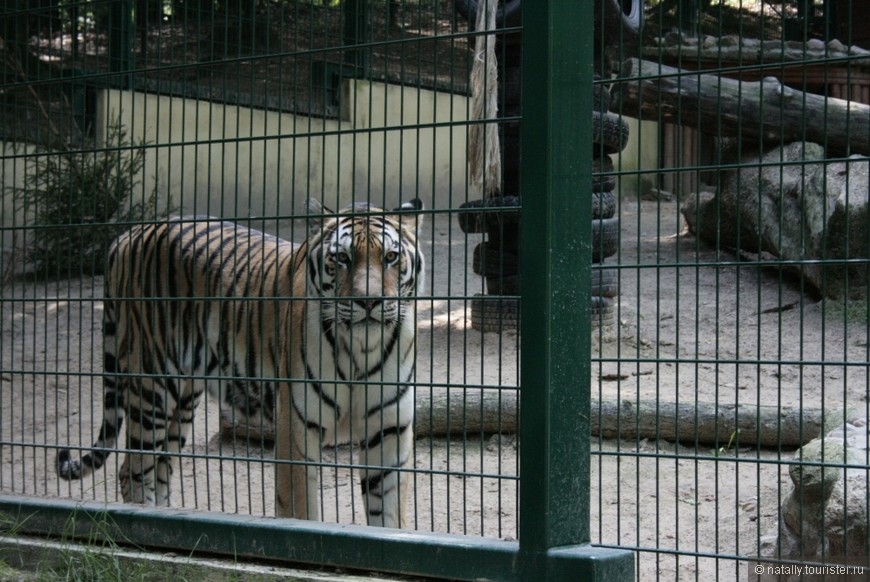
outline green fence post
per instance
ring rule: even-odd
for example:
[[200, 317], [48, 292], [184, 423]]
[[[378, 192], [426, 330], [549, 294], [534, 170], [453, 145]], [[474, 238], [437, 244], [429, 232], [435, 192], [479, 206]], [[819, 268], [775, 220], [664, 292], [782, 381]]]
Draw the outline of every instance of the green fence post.
[[632, 552], [589, 547], [590, 493], [590, 346], [589, 291], [591, 252], [591, 171], [592, 149], [593, 0], [554, 1], [531, 5], [523, 11], [522, 248], [522, 275], [521, 434], [520, 551], [524, 559], [525, 579], [538, 579], [546, 571], [546, 580], [630, 580], [634, 578]]

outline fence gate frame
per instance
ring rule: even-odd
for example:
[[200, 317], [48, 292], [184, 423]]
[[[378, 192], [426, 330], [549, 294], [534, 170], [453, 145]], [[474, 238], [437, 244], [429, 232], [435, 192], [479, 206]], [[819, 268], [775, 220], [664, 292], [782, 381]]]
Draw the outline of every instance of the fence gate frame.
[[255, 558], [302, 564], [452, 579], [545, 580], [633, 580], [635, 556], [627, 550], [590, 546], [590, 451], [591, 343], [588, 307], [592, 232], [587, 217], [591, 202], [592, 116], [577, 113], [592, 111], [594, 1], [548, 0], [523, 13], [523, 78], [522, 185], [526, 195], [522, 212], [522, 270], [521, 377], [519, 541], [365, 527], [359, 526], [92, 502], [75, 502], [10, 495], [0, 496], [0, 511], [17, 518], [20, 534], [89, 538], [99, 532], [137, 545], [221, 555], [236, 559]]

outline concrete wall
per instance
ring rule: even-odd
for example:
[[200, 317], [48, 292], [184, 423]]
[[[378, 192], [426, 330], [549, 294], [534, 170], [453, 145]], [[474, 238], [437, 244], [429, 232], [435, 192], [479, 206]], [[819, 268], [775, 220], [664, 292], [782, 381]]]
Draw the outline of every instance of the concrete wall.
[[[229, 218], [285, 217], [303, 210], [309, 196], [337, 209], [356, 199], [393, 209], [406, 199], [420, 197], [428, 208], [448, 208], [453, 200], [466, 200], [466, 124], [470, 105], [467, 97], [362, 81], [345, 82], [341, 119], [325, 119], [182, 98], [115, 90], [101, 91], [97, 97], [98, 142], [104, 143], [106, 127], [113, 120], [120, 121], [132, 141], [145, 140], [147, 147], [145, 163], [134, 198], [147, 197], [156, 187], [161, 199], [187, 214], [207, 214]], [[21, 185], [30, 168], [24, 153], [34, 151], [30, 146], [0, 143], [2, 185]], [[14, 209], [12, 197], [3, 190], [3, 227], [21, 227], [27, 219]], [[13, 231], [2, 231], [2, 255], [9, 255], [13, 246]], [[273, 232], [278, 228], [273, 220], [258, 225]]]
[[[466, 136], [470, 105], [468, 97], [362, 81], [347, 81], [343, 88], [341, 119], [323, 119], [184, 98], [111, 90], [99, 93], [97, 127], [105, 131], [110, 119], [120, 120], [131, 139], [148, 142], [145, 165], [133, 197], [144, 198], [156, 188], [163, 201], [170, 200], [183, 213], [238, 218], [279, 217], [252, 223], [260, 228], [294, 238], [279, 218], [303, 212], [306, 198], [315, 197], [331, 208], [339, 208], [353, 200], [368, 200], [388, 208], [397, 207], [401, 200], [420, 197], [428, 208], [451, 208], [466, 200], [479, 198], [481, 193], [469, 191], [466, 161]], [[618, 171], [647, 170], [659, 167], [656, 123], [631, 124], [631, 140], [616, 164]], [[22, 154], [33, 149], [2, 144], [2, 181], [5, 186], [22, 183], [28, 167]], [[13, 211], [11, 196], [3, 191], [3, 227], [22, 226], [26, 218]], [[645, 189], [636, 177], [624, 177], [621, 184], [622, 194], [630, 196]], [[1, 254], [8, 255], [14, 241], [20, 245], [24, 236], [4, 229]], [[645, 174], [645, 180], [651, 180], [655, 174]]]
[[[215, 215], [226, 218], [251, 219], [254, 226], [292, 238], [300, 239], [280, 218], [303, 212], [309, 196], [336, 210], [354, 200], [364, 200], [391, 209], [403, 200], [420, 197], [428, 208], [447, 208], [476, 195], [468, 192], [466, 176], [466, 134], [470, 104], [468, 97], [362, 81], [348, 81], [343, 88], [341, 119], [323, 119], [184, 98], [114, 90], [101, 91], [97, 97], [97, 142], [104, 145], [106, 129], [112, 120], [122, 122], [129, 140], [147, 143], [145, 164], [133, 195], [134, 201], [149, 197], [156, 187], [165, 209], [169, 200], [178, 213]], [[0, 241], [0, 277], [8, 265], [22, 257], [14, 251], [26, 245], [28, 219], [14, 202], [8, 187], [21, 186], [32, 167], [33, 146], [0, 142], [2, 193], [2, 237]]]
[[626, 173], [619, 177], [618, 191], [621, 198], [630, 201], [646, 194], [652, 188], [658, 188], [661, 180], [660, 170], [661, 166], [659, 154], [659, 124], [655, 122], [637, 120], [633, 118], [623, 117], [629, 124], [629, 140], [621, 153], [613, 156], [614, 167], [616, 171]]
[[[180, 98], [112, 90], [98, 96], [99, 127], [106, 128], [106, 119], [119, 119], [133, 139], [143, 139], [149, 144], [139, 197], [156, 187], [162, 198], [169, 198], [187, 214], [207, 214], [230, 218], [285, 216], [300, 212], [309, 196], [322, 201], [327, 207], [338, 208], [354, 200], [366, 200], [392, 209], [405, 199], [420, 197], [428, 208], [447, 208], [451, 192], [466, 199], [466, 127], [469, 105], [465, 97], [356, 80], [345, 84], [341, 120], [323, 119]], [[270, 231], [274, 225], [260, 225]]]
[[25, 221], [24, 211], [21, 202], [15, 200], [10, 189], [24, 187], [25, 177], [32, 171], [33, 155], [37, 147], [26, 144], [0, 143], [0, 155], [2, 155], [2, 164], [0, 164], [0, 184], [2, 184], [2, 220], [3, 231], [0, 240], [0, 283], [13, 266], [18, 269], [24, 257], [17, 249], [23, 248], [26, 244], [26, 231], [12, 228], [22, 226]]

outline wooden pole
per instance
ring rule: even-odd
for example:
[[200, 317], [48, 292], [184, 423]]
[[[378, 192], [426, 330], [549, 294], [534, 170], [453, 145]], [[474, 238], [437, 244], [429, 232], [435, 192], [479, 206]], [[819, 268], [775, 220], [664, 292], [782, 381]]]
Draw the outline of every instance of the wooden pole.
[[475, 49], [471, 75], [472, 97], [472, 107], [471, 118], [475, 121], [485, 120], [485, 123], [472, 123], [469, 128], [468, 157], [472, 184], [480, 187], [485, 197], [495, 197], [501, 190], [501, 168], [500, 141], [497, 124], [495, 120], [498, 112], [498, 76], [495, 33], [482, 34], [486, 31], [495, 31], [498, 3], [494, 0], [481, 0], [478, 5], [475, 30], [479, 34], [475, 39]]

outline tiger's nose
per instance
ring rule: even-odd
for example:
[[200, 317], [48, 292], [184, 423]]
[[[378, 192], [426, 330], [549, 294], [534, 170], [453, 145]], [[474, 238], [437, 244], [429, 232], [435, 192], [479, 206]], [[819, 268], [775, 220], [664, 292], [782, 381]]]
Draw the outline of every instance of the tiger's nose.
[[375, 309], [381, 302], [381, 299], [371, 298], [361, 298], [355, 300], [355, 304], [356, 303], [365, 309], [366, 312], [369, 313]]

